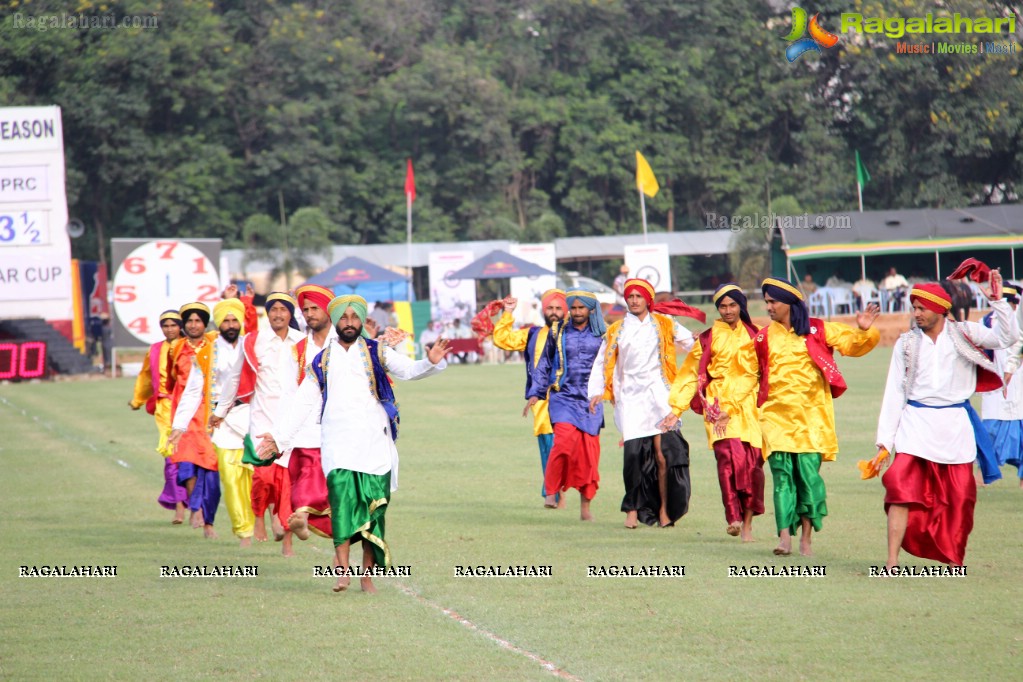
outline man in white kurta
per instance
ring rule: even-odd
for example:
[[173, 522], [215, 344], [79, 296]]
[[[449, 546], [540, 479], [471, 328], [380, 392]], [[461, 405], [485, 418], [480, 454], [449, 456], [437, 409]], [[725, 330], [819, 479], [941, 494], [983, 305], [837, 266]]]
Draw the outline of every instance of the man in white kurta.
[[327, 308], [338, 335], [312, 363], [311, 370], [259, 449], [260, 457], [291, 448], [308, 412], [320, 414], [322, 467], [327, 481], [337, 565], [341, 574], [335, 591], [345, 590], [350, 582], [349, 550], [352, 541], [363, 541], [363, 568], [361, 584], [363, 591], [375, 591], [370, 574], [377, 564], [390, 565], [390, 552], [384, 536], [384, 517], [390, 495], [398, 486], [398, 454], [394, 441], [397, 414], [387, 375], [404, 380], [419, 379], [436, 373], [446, 367], [447, 340], [439, 339], [424, 359], [417, 361], [363, 336], [367, 307], [363, 297], [350, 295], [334, 298]]
[[[242, 345], [243, 352], [237, 355], [224, 391], [213, 414], [212, 424], [218, 432], [220, 421], [246, 402], [251, 407], [247, 411], [249, 419], [244, 432], [257, 443], [259, 435], [269, 433], [277, 414], [281, 397], [292, 383], [296, 383], [299, 370], [295, 353], [295, 345], [304, 338], [294, 320], [295, 301], [287, 293], [274, 292], [268, 295], [265, 304], [270, 330], [246, 335]], [[261, 541], [266, 541], [265, 514], [269, 509], [275, 541], [283, 541], [282, 554], [292, 556], [291, 536], [285, 524], [290, 512], [290, 489], [287, 471], [287, 455], [266, 466], [254, 470], [250, 500], [255, 522], [255, 537]]]
[[[242, 463], [243, 439], [248, 427], [248, 405], [240, 405], [220, 427], [213, 431], [211, 438], [216, 454], [222, 495], [232, 526], [232, 532], [239, 538], [241, 547], [251, 546], [254, 520], [250, 500], [252, 480], [252, 466]], [[241, 352], [240, 334], [245, 310], [241, 300], [233, 297], [219, 301], [214, 307], [212, 316], [219, 332], [213, 341], [213, 348], [210, 384], [210, 405], [218, 406], [230, 380], [231, 370]], [[196, 364], [190, 374], [172, 423], [172, 431], [184, 431], [202, 402], [205, 378]]]
[[[646, 280], [628, 279], [624, 287], [625, 299], [629, 310], [624, 319], [610, 326], [592, 369], [587, 393], [593, 409], [604, 399], [613, 400], [615, 421], [624, 441], [623, 477], [626, 491], [620, 510], [626, 513], [625, 527], [634, 529], [639, 521], [651, 525], [670, 526], [687, 512], [690, 492], [688, 445], [677, 429], [661, 434], [660, 422], [670, 412], [669, 397], [676, 370], [676, 343], [687, 353], [695, 343], [692, 333], [667, 315], [653, 310], [654, 289]], [[671, 313], [687, 315], [698, 314], [687, 306]]]
[[[986, 291], [995, 317], [991, 328], [971, 322], [958, 323], [946, 316], [952, 305], [951, 298], [939, 284], [915, 285], [910, 298], [917, 328], [901, 336], [894, 347], [877, 430], [877, 445], [883, 458], [884, 452], [896, 453], [893, 462], [883, 478], [888, 526], [888, 568], [897, 565], [901, 548], [914, 555], [954, 565], [963, 564], [968, 536], [972, 529], [977, 487], [971, 469], [978, 456], [978, 444], [987, 440], [981, 423], [968, 401], [975, 390], [999, 386], [1001, 381], [992, 371], [995, 367], [978, 348], [1006, 348], [1019, 339], [1019, 329], [1008, 303], [1001, 300], [1001, 276], [992, 271], [990, 287]], [[993, 469], [981, 459], [986, 481], [998, 480], [997, 463]]]

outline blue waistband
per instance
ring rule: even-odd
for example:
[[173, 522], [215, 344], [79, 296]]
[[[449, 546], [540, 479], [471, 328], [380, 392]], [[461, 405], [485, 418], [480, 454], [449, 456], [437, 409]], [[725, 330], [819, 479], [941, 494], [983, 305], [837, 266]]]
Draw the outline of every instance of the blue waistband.
[[913, 400], [907, 400], [907, 404], [914, 407], [935, 409], [958, 408], [969, 408], [970, 404], [968, 400], [956, 404], [946, 405], [929, 405]]

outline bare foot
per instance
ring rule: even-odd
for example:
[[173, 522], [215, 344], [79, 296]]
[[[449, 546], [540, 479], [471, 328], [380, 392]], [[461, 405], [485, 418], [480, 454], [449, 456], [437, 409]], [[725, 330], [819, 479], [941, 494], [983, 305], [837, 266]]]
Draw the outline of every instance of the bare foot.
[[360, 577], [360, 586], [362, 591], [369, 594], [376, 594], [377, 590], [374, 585], [371, 578], [367, 576], [368, 577]]
[[674, 523], [667, 515], [667, 514], [662, 512], [659, 516], [659, 527], [664, 528], [673, 527]]
[[180, 525], [184, 522], [185, 511], [186, 507], [180, 502], [176, 506], [175, 513], [174, 517], [171, 523], [174, 525]]
[[773, 551], [774, 555], [779, 556], [787, 556], [791, 554], [791, 543], [792, 539], [789, 530], [785, 529], [781, 533], [779, 537], [779, 544]]
[[590, 501], [583, 498], [581, 498], [580, 509], [580, 519], [583, 521], [592, 521], [593, 517], [590, 511]]
[[290, 531], [285, 533], [282, 544], [282, 555], [285, 557], [292, 557], [296, 555], [293, 550], [292, 541], [292, 534]]
[[729, 523], [726, 529], [726, 533], [730, 536], [739, 536], [741, 531], [741, 525], [738, 521]]
[[204, 532], [204, 537], [208, 539], [217, 539], [217, 535], [212, 524], [205, 524], [203, 528]]
[[1020, 481], [1020, 488], [1023, 489], [1023, 478], [1021, 478]]
[[203, 516], [201, 510], [197, 510], [190, 513], [190, 523], [191, 527], [197, 529], [203, 527]]
[[634, 510], [626, 512], [625, 528], [630, 529], [636, 529], [638, 524], [638, 512]]
[[753, 537], [751, 525], [743, 524], [742, 528], [740, 533], [741, 541], [745, 543], [756, 542], [755, 538]]
[[338, 578], [338, 583], [331, 589], [335, 592], [342, 592], [348, 589], [349, 585], [350, 587], [351, 579], [349, 575], [343, 575]]
[[254, 537], [257, 542], [266, 542], [268, 538], [265, 525], [265, 519], [261, 517], [257, 517], [255, 521], [254, 532]]
[[244, 537], [240, 539], [240, 548], [247, 548], [252, 546], [252, 537]]
[[304, 541], [309, 539], [310, 535], [307, 521], [308, 513], [304, 512], [294, 512], [288, 519], [288, 526], [295, 536]]
[[553, 509], [557, 507], [556, 496], [554, 495], [546, 495], [544, 499], [544, 507], [548, 509]]
[[800, 539], [800, 554], [804, 556], [813, 556], [810, 537], [802, 536]]
[[272, 514], [271, 517], [273, 534], [275, 542], [280, 542], [284, 539], [286, 532], [285, 528], [278, 518], [276, 514]]
[[[567, 506], [567, 497], [563, 494], [558, 498], [557, 507], [559, 509], [565, 509]], [[1021, 481], [1021, 487], [1023, 487], [1023, 481]]]

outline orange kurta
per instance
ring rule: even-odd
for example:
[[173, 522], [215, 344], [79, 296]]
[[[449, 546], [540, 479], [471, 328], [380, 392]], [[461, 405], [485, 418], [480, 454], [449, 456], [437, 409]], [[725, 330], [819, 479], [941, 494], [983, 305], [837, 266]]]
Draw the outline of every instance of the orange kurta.
[[170, 457], [173, 462], [190, 462], [205, 469], [214, 471], [218, 469], [217, 456], [207, 428], [211, 408], [210, 401], [210, 384], [212, 377], [214, 342], [219, 332], [212, 331], [206, 333], [199, 345], [194, 347], [185, 339], [176, 341], [172, 352], [173, 410], [177, 410], [191, 371], [196, 368], [203, 373], [205, 382], [201, 403], [177, 445], [176, 452]]

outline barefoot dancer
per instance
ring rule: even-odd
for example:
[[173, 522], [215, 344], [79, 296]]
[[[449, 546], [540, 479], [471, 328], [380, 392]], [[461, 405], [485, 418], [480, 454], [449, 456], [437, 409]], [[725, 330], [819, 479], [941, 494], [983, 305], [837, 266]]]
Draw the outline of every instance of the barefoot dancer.
[[832, 399], [845, 391], [846, 384], [834, 361], [833, 351], [858, 358], [873, 349], [879, 341], [879, 333], [872, 325], [880, 310], [874, 304], [857, 315], [857, 328], [810, 318], [801, 293], [791, 282], [778, 278], [764, 279], [762, 290], [772, 323], [759, 332], [753, 341], [756, 364], [745, 354], [744, 372], [760, 377], [758, 397], [763, 448], [772, 472], [775, 513], [780, 542], [773, 552], [777, 555], [790, 555], [797, 525], [801, 527], [800, 554], [812, 556], [811, 538], [813, 530], [820, 531], [827, 511], [825, 486], [819, 472], [821, 461], [834, 461], [838, 450]]
[[154, 416], [159, 434], [159, 441], [156, 450], [164, 459], [164, 488], [157, 501], [160, 505], [175, 512], [172, 523], [176, 525], [183, 522], [188, 494], [184, 487], [178, 483], [178, 466], [171, 459], [167, 443], [171, 430], [172, 396], [168, 385], [170, 365], [169, 356], [174, 341], [182, 336], [181, 314], [176, 310], [168, 310], [161, 314], [159, 321], [165, 340], [152, 345], [146, 355], [135, 385], [134, 395], [128, 406], [137, 411], [142, 405], [146, 405], [146, 411]]
[[599, 409], [602, 400], [611, 400], [614, 406], [614, 419], [624, 441], [623, 476], [626, 491], [620, 509], [626, 513], [625, 528], [636, 528], [639, 521], [647, 525], [671, 526], [687, 512], [691, 491], [688, 444], [676, 428], [662, 434], [660, 421], [669, 411], [669, 392], [676, 375], [676, 342], [687, 352], [693, 347], [693, 334], [672, 319], [672, 315], [688, 316], [705, 322], [705, 314], [677, 300], [654, 304], [654, 287], [646, 280], [634, 278], [625, 281], [624, 291], [628, 312], [624, 318], [609, 327], [590, 376], [587, 394], [593, 411]]
[[747, 310], [747, 298], [737, 284], [727, 283], [716, 289], [713, 298], [720, 315], [711, 328], [701, 333], [695, 346], [687, 356], [672, 387], [670, 402], [672, 413], [666, 417], [663, 426], [669, 430], [687, 408], [703, 415], [709, 444], [715, 455], [728, 535], [741, 535], [742, 542], [752, 542], [752, 517], [764, 513], [764, 477], [759, 420], [756, 407], [756, 377], [740, 371], [737, 356], [742, 353], [748, 353], [747, 364], [756, 365], [755, 353], [750, 341], [757, 333]]
[[[398, 413], [388, 376], [406, 380], [419, 379], [444, 369], [448, 342], [442, 338], [437, 341], [424, 359], [414, 362], [399, 352], [366, 337], [367, 302], [361, 296], [346, 295], [332, 299], [327, 310], [339, 336], [312, 361], [310, 371], [293, 397], [284, 407], [269, 436], [263, 438], [258, 448], [261, 458], [290, 448], [310, 410], [320, 417], [322, 445], [321, 454], [330, 500], [332, 527], [338, 568], [350, 570], [349, 556], [351, 542], [363, 542], [363, 569], [390, 565], [390, 552], [384, 536], [384, 520], [391, 492], [398, 488], [398, 455], [394, 442], [397, 437]], [[360, 578], [363, 591], [376, 592], [371, 576]], [[334, 591], [346, 590], [350, 582], [349, 576], [341, 576]]]
[[580, 518], [584, 521], [592, 520], [590, 504], [599, 486], [600, 430], [603, 426], [603, 415], [593, 413], [588, 409], [587, 383], [606, 328], [598, 302], [593, 293], [576, 289], [565, 294], [571, 320], [566, 323], [556, 323], [549, 334], [540, 359], [533, 371], [528, 403], [530, 408], [547, 396], [554, 438], [545, 474], [546, 506], [554, 506], [556, 494], [575, 487], [580, 493]]
[[[268, 295], [264, 305], [272, 333], [253, 332], [246, 335], [241, 353], [232, 367], [222, 395], [211, 421], [215, 428], [239, 402], [251, 405], [246, 431], [254, 445], [259, 435], [268, 433], [278, 413], [281, 398], [298, 376], [299, 366], [296, 360], [295, 346], [304, 338], [294, 319], [295, 301], [288, 293], [274, 292]], [[275, 541], [282, 541], [282, 555], [293, 556], [290, 532], [284, 523], [291, 514], [290, 483], [286, 456], [267, 465], [255, 467], [252, 484], [251, 504], [255, 519], [255, 534], [258, 541], [266, 541], [265, 514], [269, 510]]]
[[992, 328], [972, 322], [955, 322], [947, 316], [953, 301], [938, 283], [914, 285], [910, 297], [917, 328], [902, 335], [894, 347], [878, 424], [876, 472], [888, 451], [895, 454], [894, 460], [882, 478], [888, 522], [886, 566], [897, 566], [901, 548], [916, 556], [954, 565], [963, 565], [976, 499], [976, 485], [972, 470], [975, 459], [980, 463], [986, 484], [1001, 477], [992, 443], [968, 400], [975, 391], [1000, 390], [1002, 381], [994, 364], [977, 348], [1007, 348], [1019, 339], [1019, 329], [1008, 302], [1001, 300], [1001, 277], [997, 271], [990, 273], [990, 286], [983, 290], [990, 301], [994, 317]]
[[[541, 300], [545, 326], [531, 326], [516, 330], [512, 330], [513, 320], [512, 313], [516, 307], [517, 299], [510, 297], [504, 299], [504, 312], [496, 324], [493, 333], [493, 341], [495, 346], [507, 351], [523, 351], [526, 371], [526, 397], [528, 401], [532, 380], [532, 371], [539, 361], [546, 340], [553, 324], [564, 320], [567, 304], [564, 291], [557, 289], [550, 289], [542, 295]], [[542, 478], [545, 474], [550, 453], [553, 443], [553, 428], [551, 424], [547, 399], [545, 397], [532, 405], [534, 434], [537, 438], [539, 449]], [[546, 495], [542, 479], [541, 484], [541, 494], [547, 507], [556, 506], [547, 504]]]

